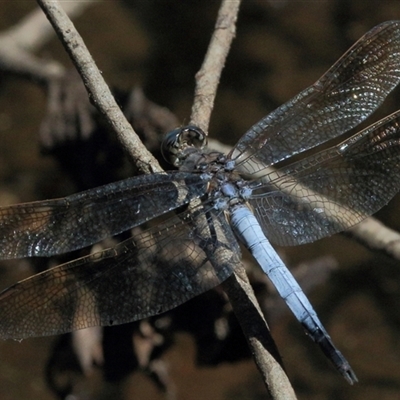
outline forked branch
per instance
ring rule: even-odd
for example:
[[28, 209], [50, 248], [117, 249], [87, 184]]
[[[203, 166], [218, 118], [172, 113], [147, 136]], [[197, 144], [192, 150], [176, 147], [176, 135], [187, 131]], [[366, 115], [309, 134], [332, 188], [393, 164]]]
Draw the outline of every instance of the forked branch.
[[[130, 155], [135, 164], [145, 173], [156, 172], [161, 170], [157, 162], [142, 145], [116, 103], [109, 89], [84, 43], [74, 26], [57, 1], [51, 0], [38, 0], [39, 5], [45, 13], [70, 56], [80, 74], [91, 99], [96, 108], [103, 114], [111, 127], [117, 134], [123, 146]], [[243, 269], [236, 274], [224, 284], [246, 336], [257, 364], [265, 380], [267, 387], [274, 399], [294, 399], [295, 395], [286, 375], [280, 363], [280, 357], [269, 333], [268, 328]], [[240, 0], [224, 0], [221, 6], [212, 39], [202, 67], [196, 77], [197, 81], [195, 99], [192, 110], [191, 123], [195, 124], [207, 131], [221, 72], [225, 62], [234, 34]]]

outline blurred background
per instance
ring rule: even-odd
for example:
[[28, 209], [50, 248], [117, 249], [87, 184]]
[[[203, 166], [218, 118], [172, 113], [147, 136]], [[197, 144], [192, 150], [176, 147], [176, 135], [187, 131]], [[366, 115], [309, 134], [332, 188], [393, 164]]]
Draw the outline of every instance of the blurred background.
[[[322, 259], [337, 267], [312, 286], [308, 294], [326, 328], [355, 371], [360, 382], [350, 387], [324, 357], [318, 348], [304, 335], [301, 327], [286, 309], [266, 316], [299, 399], [400, 399], [400, 278], [399, 263], [383, 254], [372, 252], [345, 235], [336, 235], [310, 245], [279, 249], [290, 267]], [[223, 73], [209, 132], [210, 137], [232, 146], [250, 126], [319, 78], [354, 42], [375, 25], [388, 20], [400, 19], [400, 3], [395, 0], [324, 0], [312, 1], [282, 0], [247, 0], [242, 3], [235, 39]], [[219, 5], [219, 1], [141, 0], [102, 0], [89, 6], [73, 20], [105, 79], [118, 95], [121, 106], [127, 109], [132, 88], [139, 87], [150, 101], [167, 108], [176, 116], [178, 124], [188, 122], [194, 89], [194, 75], [199, 69], [209, 42]], [[88, 186], [72, 174], [64, 158], [83, 158], [82, 147], [64, 147], [63, 138], [48, 137], [54, 121], [50, 99], [54, 94], [49, 83], [44, 83], [0, 65], [0, 205], [68, 195]], [[194, 339], [194, 334], [181, 326], [173, 332], [169, 346], [154, 358], [162, 361], [168, 372], [168, 389], [158, 384], [149, 371], [136, 365], [113, 382], [121, 399], [255, 399], [268, 398], [262, 380], [245, 349], [235, 357], [211, 357], [200, 364], [202, 346]], [[52, 374], [55, 353], [60, 358], [61, 338], [30, 338], [22, 342], [0, 341], [0, 399], [55, 399], [55, 395], [48, 387], [49, 376], [56, 376], [58, 387], [73, 382], [76, 399], [118, 398], [101, 388], [104, 381], [102, 367], [96, 367], [87, 372], [88, 377]], [[45, 261], [4, 261], [0, 265], [0, 289], [4, 288], [48, 266]], [[0, 33], [5, 33], [37, 7], [34, 1], [5, 1], [0, 7]], [[57, 60], [68, 70], [73, 66], [55, 36], [37, 51], [36, 55], [45, 60]], [[118, 150], [101, 136], [104, 144], [93, 168], [106, 159], [117, 169], [116, 178], [124, 176], [127, 169]], [[376, 216], [393, 229], [400, 229], [399, 196]], [[371, 122], [398, 109], [400, 104], [399, 88], [367, 122]], [[186, 305], [184, 313], [197, 316], [202, 307]], [[308, 272], [305, 283], [319, 274], [317, 270]], [[102, 175], [95, 184], [108, 180]], [[118, 368], [116, 357], [111, 368]]]

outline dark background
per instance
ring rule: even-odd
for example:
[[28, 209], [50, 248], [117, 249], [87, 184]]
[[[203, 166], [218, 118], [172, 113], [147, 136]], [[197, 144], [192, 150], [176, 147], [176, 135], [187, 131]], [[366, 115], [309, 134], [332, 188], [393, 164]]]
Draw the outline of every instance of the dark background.
[[[323, 255], [332, 255], [338, 260], [339, 268], [330, 279], [312, 292], [310, 298], [335, 342], [350, 362], [360, 381], [356, 386], [350, 387], [329, 364], [288, 313], [271, 327], [282, 355], [290, 378], [300, 399], [400, 399], [400, 288], [399, 263], [381, 254], [372, 253], [348, 237], [337, 235], [310, 245], [283, 250], [289, 266]], [[374, 26], [387, 20], [400, 19], [400, 4], [397, 0], [285, 1], [248, 0], [242, 5], [236, 37], [223, 74], [210, 129], [210, 136], [232, 145], [252, 124], [319, 78], [353, 42]], [[183, 2], [179, 0], [109, 0], [88, 8], [85, 13], [74, 22], [108, 83], [125, 90], [140, 84], [150, 99], [171, 109], [183, 124], [188, 121], [194, 87], [194, 75], [200, 67], [214, 24], [219, 2], [194, 0]], [[51, 158], [41, 156], [39, 151], [38, 130], [46, 111], [46, 94], [37, 84], [3, 73], [0, 77], [0, 205], [66, 195], [73, 187]], [[194, 350], [190, 335], [177, 335], [176, 344], [165, 356], [180, 399], [259, 399], [267, 397], [262, 382], [251, 360], [209, 368], [197, 368], [194, 364]], [[0, 399], [52, 399], [43, 382], [43, 369], [53, 338], [40, 338], [16, 342], [0, 342]], [[35, 1], [1, 1], [0, 14], [0, 29], [5, 30], [16, 23], [37, 5]], [[164, 399], [147, 377], [138, 373], [130, 377], [124, 388], [127, 399]], [[5, 287], [32, 273], [28, 261], [0, 263], [0, 287]], [[400, 228], [397, 197], [377, 216], [392, 228]], [[55, 58], [68, 66], [69, 60], [55, 37], [40, 53], [44, 57]], [[399, 108], [400, 93], [398, 89], [381, 108], [374, 118], [385, 115]], [[95, 388], [101, 376], [93, 374], [89, 388]]]

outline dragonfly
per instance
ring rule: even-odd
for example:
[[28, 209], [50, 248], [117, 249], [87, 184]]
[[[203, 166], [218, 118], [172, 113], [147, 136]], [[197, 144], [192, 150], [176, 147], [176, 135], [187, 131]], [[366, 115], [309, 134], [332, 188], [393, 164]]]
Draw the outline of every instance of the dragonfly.
[[17, 339], [63, 333], [92, 326], [107, 326], [130, 322], [165, 312], [214, 287], [228, 278], [241, 263], [240, 242], [249, 250], [306, 331], [350, 383], [357, 382], [357, 377], [342, 353], [337, 349], [309, 301], [271, 243], [284, 246], [305, 244], [350, 228], [385, 205], [400, 190], [400, 110], [349, 137], [338, 144], [321, 146], [354, 128], [376, 110], [400, 81], [400, 21], [389, 21], [377, 26], [364, 35], [315, 83], [250, 128], [227, 155], [206, 148], [206, 136], [200, 128], [191, 125], [178, 128], [167, 134], [162, 144], [162, 152], [176, 168], [168, 172], [133, 177], [62, 198], [13, 205], [0, 208], [0, 258], [48, 257], [86, 247], [127, 230], [132, 230], [131, 236], [115, 246], [49, 269], [17, 283], [0, 293], [0, 337]]

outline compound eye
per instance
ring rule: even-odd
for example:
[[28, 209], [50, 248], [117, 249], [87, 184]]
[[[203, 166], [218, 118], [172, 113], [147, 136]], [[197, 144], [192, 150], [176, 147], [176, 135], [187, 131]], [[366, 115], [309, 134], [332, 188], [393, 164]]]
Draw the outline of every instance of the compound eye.
[[165, 160], [175, 166], [179, 166], [181, 160], [185, 158], [185, 150], [191, 147], [194, 147], [199, 149], [203, 148], [206, 143], [206, 134], [198, 127], [189, 125], [184, 127], [174, 129], [166, 134], [161, 146], [161, 151]]
[[162, 155], [167, 162], [173, 165], [175, 165], [177, 159], [177, 155], [179, 151], [179, 137], [181, 134], [181, 128], [176, 128], [166, 134], [162, 142], [161, 147], [161, 151]]
[[184, 135], [184, 139], [189, 146], [193, 146], [199, 149], [202, 149], [207, 143], [207, 137], [203, 130], [198, 127], [193, 125], [188, 125], [190, 126], [183, 127], [182, 130], [182, 134]]

